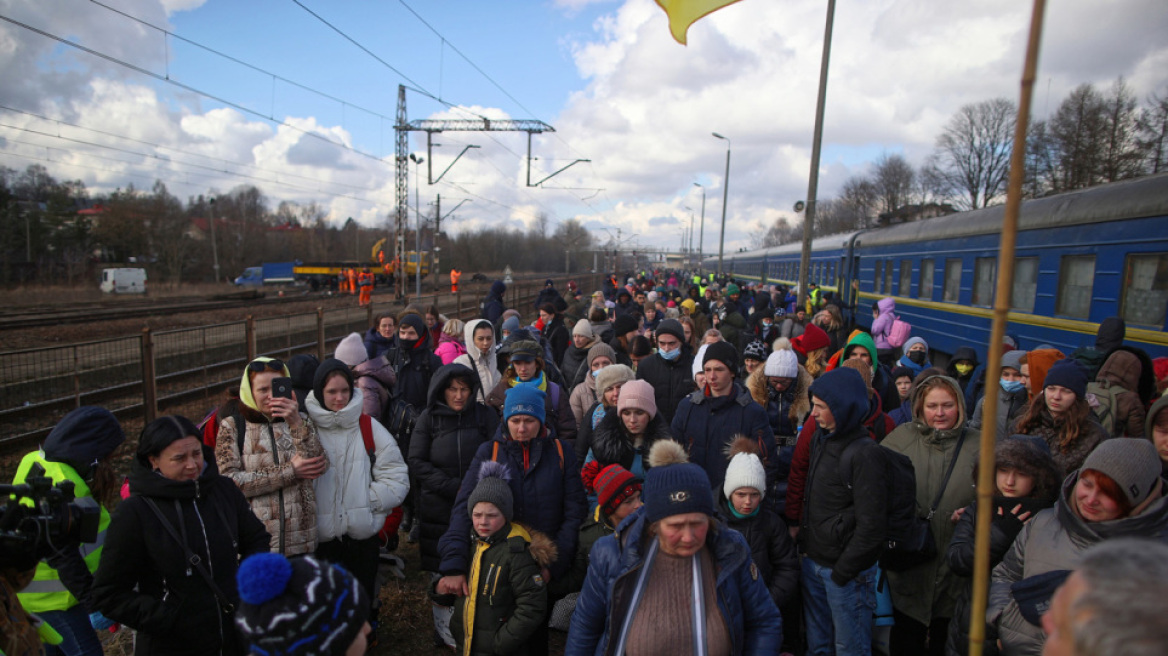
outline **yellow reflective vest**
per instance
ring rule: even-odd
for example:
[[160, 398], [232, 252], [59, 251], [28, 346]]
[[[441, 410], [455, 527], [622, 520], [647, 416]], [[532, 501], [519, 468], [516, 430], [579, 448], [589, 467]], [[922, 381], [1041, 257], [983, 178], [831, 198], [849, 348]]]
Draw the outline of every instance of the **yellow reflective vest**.
[[[68, 591], [60, 579], [57, 571], [42, 560], [37, 566], [32, 582], [17, 595], [26, 611], [34, 613], [46, 611], [64, 611], [79, 603], [76, 597]], [[66, 480], [73, 481], [75, 496], [79, 498], [93, 496], [88, 486], [72, 467], [66, 464], [47, 460], [42, 450], [26, 454], [20, 464], [13, 480], [13, 484], [23, 484], [34, 464], [40, 464], [45, 470], [45, 475], [53, 480], [54, 484]], [[101, 505], [98, 537], [96, 543], [80, 543], [79, 551], [91, 574], [95, 573], [98, 566], [110, 518], [108, 511]]]

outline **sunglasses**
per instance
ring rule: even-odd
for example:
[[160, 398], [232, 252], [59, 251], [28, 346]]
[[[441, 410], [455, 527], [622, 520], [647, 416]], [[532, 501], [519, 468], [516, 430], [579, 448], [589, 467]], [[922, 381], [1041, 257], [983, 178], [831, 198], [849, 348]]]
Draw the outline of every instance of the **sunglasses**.
[[247, 366], [247, 371], [251, 373], [261, 373], [267, 371], [277, 371], [282, 372], [285, 367], [284, 363], [278, 359], [274, 359], [267, 361], [252, 361]]

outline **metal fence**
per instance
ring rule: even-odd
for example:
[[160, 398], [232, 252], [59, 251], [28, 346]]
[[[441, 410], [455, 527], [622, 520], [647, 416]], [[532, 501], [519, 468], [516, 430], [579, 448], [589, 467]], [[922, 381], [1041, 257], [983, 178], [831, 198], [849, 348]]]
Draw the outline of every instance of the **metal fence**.
[[[238, 321], [164, 331], [143, 330], [140, 335], [59, 346], [0, 353], [0, 446], [43, 439], [66, 412], [83, 405], [102, 405], [121, 419], [144, 416], [147, 421], [173, 407], [202, 399], [209, 407], [223, 398], [222, 391], [237, 383], [245, 364], [259, 355], [287, 359], [296, 354], [311, 353], [322, 359], [339, 341], [352, 332], [364, 333], [372, 324], [373, 308], [348, 307]], [[466, 319], [479, 316], [479, 298], [457, 293], [418, 297], [411, 303], [423, 309], [434, 303], [448, 317]], [[520, 281], [509, 286], [506, 304], [530, 316], [534, 310], [532, 303], [543, 285], [541, 281]], [[599, 276], [575, 276], [585, 290], [597, 288]]]

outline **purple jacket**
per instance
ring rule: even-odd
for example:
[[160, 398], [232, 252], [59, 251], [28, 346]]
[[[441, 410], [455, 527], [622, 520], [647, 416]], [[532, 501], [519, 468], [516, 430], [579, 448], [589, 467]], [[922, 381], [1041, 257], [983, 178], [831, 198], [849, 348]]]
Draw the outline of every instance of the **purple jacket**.
[[877, 303], [879, 314], [874, 320], [871, 328], [871, 332], [877, 349], [893, 349], [887, 339], [892, 327], [892, 324], [896, 317], [893, 312], [895, 308], [895, 303], [894, 299], [889, 297], [881, 299]]

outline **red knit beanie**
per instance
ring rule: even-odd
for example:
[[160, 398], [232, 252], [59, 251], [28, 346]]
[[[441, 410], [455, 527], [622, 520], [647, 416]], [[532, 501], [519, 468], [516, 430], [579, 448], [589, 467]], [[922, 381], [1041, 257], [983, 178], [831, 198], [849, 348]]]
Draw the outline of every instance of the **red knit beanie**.
[[612, 515], [619, 506], [632, 494], [641, 490], [641, 481], [630, 472], [618, 464], [612, 464], [601, 470], [594, 480], [598, 504], [602, 512], [607, 516]]

